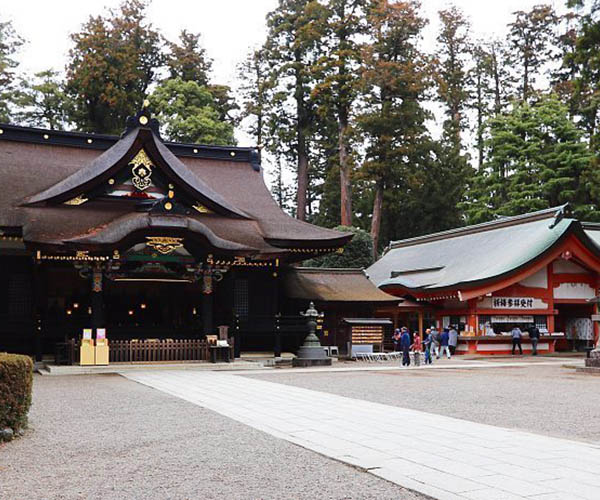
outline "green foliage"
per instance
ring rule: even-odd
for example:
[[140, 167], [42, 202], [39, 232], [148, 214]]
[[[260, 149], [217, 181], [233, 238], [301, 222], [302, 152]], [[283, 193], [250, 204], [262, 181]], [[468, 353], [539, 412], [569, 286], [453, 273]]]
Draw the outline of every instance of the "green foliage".
[[519, 91], [521, 100], [526, 101], [534, 94], [535, 84], [541, 70], [547, 63], [555, 57], [555, 35], [558, 19], [551, 5], [543, 4], [534, 6], [529, 12], [520, 11], [514, 12], [515, 20], [509, 24], [509, 35], [508, 39], [511, 47], [511, 63], [519, 78]]
[[14, 57], [18, 50], [23, 45], [24, 41], [15, 31], [10, 21], [0, 22], [0, 122], [6, 123], [10, 121], [11, 115], [11, 104], [15, 95], [15, 76], [14, 69], [19, 65]]
[[184, 81], [193, 81], [197, 83], [201, 86], [208, 86], [212, 62], [208, 57], [204, 48], [200, 46], [200, 34], [191, 33], [183, 29], [180, 34], [179, 43], [168, 42], [169, 52], [167, 63], [171, 79], [178, 78]]
[[310, 267], [341, 268], [365, 268], [369, 266], [373, 263], [373, 243], [369, 233], [357, 227], [337, 226], [335, 229], [342, 232], [350, 232], [354, 234], [353, 238], [344, 248], [343, 253], [328, 254], [317, 258], [305, 261], [304, 265]]
[[80, 32], [70, 35], [74, 45], [69, 54], [69, 62], [67, 68], [67, 88], [74, 100], [73, 120], [80, 130], [101, 133], [120, 133], [128, 116], [135, 114], [141, 107], [149, 85], [154, 82], [157, 71], [164, 63], [164, 55], [162, 49], [162, 37], [145, 19], [146, 0], [125, 0], [118, 9], [109, 11], [107, 16], [90, 17]]
[[16, 431], [25, 427], [27, 423], [27, 415], [31, 404], [33, 377], [33, 363], [30, 357], [21, 355], [0, 353], [0, 429], [8, 427]]
[[181, 142], [223, 145], [230, 145], [235, 144], [232, 125], [222, 120], [218, 107], [210, 90], [193, 81], [184, 81], [179, 78], [165, 80], [157, 87], [149, 98], [152, 107], [162, 125], [169, 140]]
[[15, 98], [16, 109], [15, 118], [21, 123], [36, 127], [45, 127], [58, 130], [63, 130], [72, 112], [72, 102], [64, 89], [64, 83], [59, 77], [59, 72], [52, 70], [35, 73], [33, 81], [22, 80], [20, 88]]
[[[579, 217], [598, 219], [598, 204], [591, 202], [593, 194], [592, 188], [595, 171], [591, 167], [591, 154], [582, 138], [582, 133], [569, 117], [567, 107], [559, 101], [554, 94], [542, 98], [530, 105], [526, 103], [515, 104], [510, 113], [493, 118], [490, 123], [489, 160], [475, 178], [469, 201], [465, 204], [470, 222], [476, 223], [501, 215], [515, 215], [558, 205], [569, 202]], [[581, 179], [588, 179], [587, 184]]]

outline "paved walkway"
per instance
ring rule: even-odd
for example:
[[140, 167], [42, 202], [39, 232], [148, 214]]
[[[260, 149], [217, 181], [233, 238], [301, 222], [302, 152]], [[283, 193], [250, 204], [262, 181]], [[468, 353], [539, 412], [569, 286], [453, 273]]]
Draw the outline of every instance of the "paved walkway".
[[374, 475], [441, 500], [506, 500], [527, 498], [533, 500], [599, 499], [600, 492], [600, 446], [554, 438], [344, 397], [245, 377], [233, 374], [173, 371], [125, 373], [126, 377], [214, 411], [272, 435], [341, 461], [364, 468]]

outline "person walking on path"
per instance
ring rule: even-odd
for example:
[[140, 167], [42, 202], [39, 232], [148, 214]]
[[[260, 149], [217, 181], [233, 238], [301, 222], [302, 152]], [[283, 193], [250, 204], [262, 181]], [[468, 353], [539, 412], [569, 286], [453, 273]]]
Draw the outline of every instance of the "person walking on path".
[[431, 330], [427, 329], [425, 333], [425, 336], [423, 341], [423, 345], [425, 353], [424, 360], [425, 364], [432, 364], [431, 346], [432, 342]]
[[402, 360], [402, 366], [410, 366], [410, 354], [411, 340], [409, 330], [404, 328], [401, 338], [400, 342], [403, 355]]
[[538, 342], [540, 337], [540, 332], [536, 325], [534, 323], [529, 329], [528, 331], [530, 339], [532, 346], [532, 355], [535, 355], [534, 356], [538, 354], [537, 349]]
[[401, 337], [401, 333], [400, 329], [396, 328], [393, 335], [392, 339], [393, 343], [394, 351], [401, 351], [400, 341]]
[[451, 356], [449, 348], [449, 332], [448, 328], [444, 328], [440, 336], [441, 351], [440, 354], [442, 357], [445, 351], [446, 352], [447, 358], [450, 360]]
[[435, 353], [436, 358], [439, 359], [440, 355], [439, 351], [440, 341], [440, 334], [438, 330], [437, 330], [435, 326], [431, 326], [431, 353], [432, 357]]
[[456, 349], [458, 342], [458, 333], [455, 326], [451, 324], [449, 332], [449, 347], [451, 355], [455, 355]]
[[518, 346], [520, 354], [522, 355], [523, 353], [521, 342], [522, 335], [522, 331], [520, 329], [516, 324], [513, 328], [511, 333], [512, 337], [512, 355], [516, 354], [515, 353], [515, 347]]
[[413, 339], [413, 344], [411, 345], [411, 349], [414, 354], [414, 360], [415, 366], [420, 366], [421, 362], [422, 342], [421, 337], [418, 332], [414, 332]]

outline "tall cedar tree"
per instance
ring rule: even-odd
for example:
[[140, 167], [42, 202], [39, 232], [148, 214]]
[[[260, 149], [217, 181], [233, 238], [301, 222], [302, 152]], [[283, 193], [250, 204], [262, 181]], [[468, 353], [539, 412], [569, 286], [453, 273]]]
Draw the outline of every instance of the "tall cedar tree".
[[600, 117], [600, 2], [596, 0], [589, 1], [577, 0], [569, 0], [568, 5], [575, 10], [572, 14], [576, 14], [576, 22], [569, 25], [563, 39], [563, 71], [559, 78], [559, 86], [564, 86], [571, 103], [571, 110], [579, 119], [581, 125], [584, 129], [592, 150], [597, 151], [600, 143], [599, 125]]
[[[226, 122], [232, 127], [236, 126], [238, 121], [235, 113], [239, 108], [233, 97], [229, 86], [210, 83], [210, 73], [212, 66], [212, 60], [206, 55], [206, 51], [200, 44], [200, 34], [195, 34], [182, 30], [179, 37], [179, 43], [167, 42], [169, 50], [166, 61], [169, 72], [169, 79], [178, 79], [183, 82], [193, 82], [210, 93], [212, 97], [211, 108], [216, 111], [219, 121]], [[226, 142], [220, 141], [216, 144], [231, 144], [230, 139], [223, 138]], [[180, 120], [187, 120], [189, 116], [181, 116]]]
[[[322, 17], [322, 8], [317, 0], [280, 0], [278, 7], [267, 16], [268, 35], [264, 48], [266, 56], [271, 64], [271, 79], [279, 84], [274, 94], [275, 104], [282, 111], [281, 126], [287, 128], [279, 132], [281, 138], [288, 141], [288, 152], [296, 162], [297, 189], [296, 208], [296, 218], [305, 221], [307, 212], [307, 194], [309, 179], [309, 139], [314, 118], [314, 107], [310, 98], [312, 83], [311, 67], [314, 63], [320, 35], [316, 26]], [[292, 114], [287, 110], [290, 106], [294, 108]]]
[[439, 48], [438, 53], [439, 62], [438, 75], [438, 91], [440, 99], [444, 105], [446, 118], [444, 122], [444, 132], [452, 146], [459, 153], [462, 149], [461, 133], [466, 127], [465, 111], [469, 101], [469, 73], [467, 67], [469, 63], [471, 49], [470, 30], [469, 23], [460, 10], [453, 6], [447, 10], [443, 10], [439, 12], [441, 28], [437, 38]]
[[110, 10], [106, 16], [90, 17], [80, 32], [70, 35], [74, 45], [69, 52], [69, 61], [67, 67], [67, 89], [74, 99], [75, 106], [73, 120], [80, 130], [101, 133], [120, 133], [126, 118], [140, 109], [150, 84], [154, 82], [157, 72], [164, 65], [164, 55], [162, 51], [162, 39], [160, 35], [145, 18], [146, 1], [138, 0], [125, 0], [117, 10]]
[[0, 122], [9, 122], [11, 117], [11, 110], [10, 103], [14, 100], [15, 86], [15, 76], [14, 69], [19, 65], [14, 57], [19, 48], [23, 45], [24, 41], [15, 31], [10, 21], [0, 22]]
[[169, 54], [167, 60], [167, 65], [170, 78], [179, 78], [184, 81], [193, 81], [202, 86], [208, 86], [209, 84], [212, 61], [207, 55], [205, 50], [200, 44], [200, 34], [191, 33], [184, 29], [180, 32], [179, 39], [179, 43], [168, 42]]
[[598, 219], [598, 205], [591, 202], [589, 187], [584, 180], [590, 178], [590, 153], [585, 142], [582, 141], [582, 133], [568, 116], [568, 108], [553, 95], [543, 97], [533, 104], [516, 103], [510, 113], [491, 119], [489, 145], [490, 157], [479, 177], [473, 193], [474, 200], [468, 210], [469, 222], [477, 223], [503, 215], [515, 215], [546, 208], [569, 202], [573, 206], [575, 214], [584, 219]]
[[470, 103], [470, 72], [469, 67], [472, 48], [469, 23], [461, 11], [454, 7], [439, 12], [441, 27], [437, 38], [438, 44], [438, 60], [437, 83], [439, 97], [444, 107], [445, 118], [441, 140], [436, 153], [440, 170], [438, 179], [432, 182], [442, 182], [445, 186], [445, 193], [439, 193], [442, 197], [449, 198], [450, 203], [445, 208], [450, 212], [445, 214], [448, 223], [453, 221], [456, 226], [463, 222], [460, 206], [466, 194], [469, 180], [473, 173], [464, 150], [462, 135], [468, 125], [466, 111]]
[[291, 142], [284, 138], [286, 130], [291, 128], [288, 122], [284, 127], [285, 114], [281, 108], [284, 101], [279, 95], [275, 95], [276, 82], [271, 78], [270, 63], [266, 56], [266, 51], [261, 48], [251, 52], [238, 68], [238, 72], [240, 83], [239, 92], [241, 104], [241, 122], [245, 127], [246, 131], [254, 138], [254, 142], [259, 149], [261, 155], [268, 154], [275, 166], [272, 178], [271, 191], [279, 206], [288, 212], [293, 212], [292, 202], [293, 190], [283, 182], [286, 160], [290, 156], [284, 149], [284, 144]]
[[326, 49], [324, 55], [315, 67], [318, 82], [313, 91], [313, 95], [319, 103], [319, 115], [324, 116], [332, 114], [336, 117], [338, 128], [337, 134], [340, 183], [341, 224], [345, 226], [353, 226], [352, 195], [352, 181], [353, 159], [350, 142], [352, 133], [351, 121], [355, 108], [360, 82], [361, 43], [359, 38], [366, 32], [366, 8], [369, 0], [327, 0], [324, 21], [321, 25]]
[[391, 189], [397, 197], [396, 181], [405, 175], [414, 149], [426, 133], [425, 122], [428, 115], [422, 106], [426, 92], [431, 84], [431, 73], [429, 61], [419, 49], [421, 33], [427, 22], [419, 15], [420, 4], [416, 1], [391, 3], [387, 0], [375, 0], [370, 7], [368, 17], [372, 42], [364, 51], [363, 87], [366, 93], [367, 110], [359, 118], [359, 125], [367, 140], [366, 158], [362, 170], [362, 175], [372, 182], [374, 191], [370, 233], [373, 241], [374, 258], [376, 258], [380, 242], [380, 234], [385, 193]]
[[22, 79], [19, 90], [15, 98], [17, 109], [15, 115], [20, 123], [36, 127], [46, 127], [57, 130], [63, 130], [68, 123], [68, 118], [72, 112], [72, 102], [65, 92], [64, 83], [59, 77], [59, 72], [52, 70], [47, 70], [35, 74], [33, 79]]
[[521, 101], [527, 101], [534, 93], [536, 80], [544, 66], [556, 57], [555, 36], [554, 32], [559, 19], [551, 5], [536, 5], [529, 12], [521, 11], [514, 12], [515, 20], [509, 24], [509, 41], [511, 48], [511, 64], [519, 78], [519, 93]]

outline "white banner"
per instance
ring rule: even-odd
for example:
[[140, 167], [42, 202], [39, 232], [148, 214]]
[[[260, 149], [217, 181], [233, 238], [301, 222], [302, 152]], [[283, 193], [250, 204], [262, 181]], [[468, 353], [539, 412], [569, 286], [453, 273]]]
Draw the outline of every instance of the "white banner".
[[534, 298], [530, 297], [492, 297], [492, 308], [497, 309], [534, 309]]

